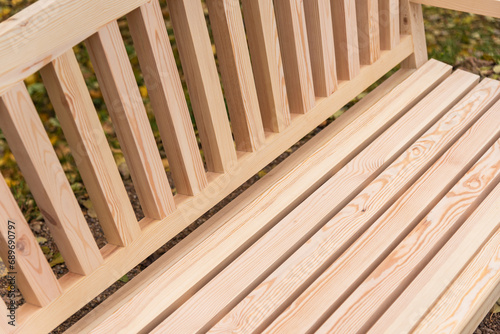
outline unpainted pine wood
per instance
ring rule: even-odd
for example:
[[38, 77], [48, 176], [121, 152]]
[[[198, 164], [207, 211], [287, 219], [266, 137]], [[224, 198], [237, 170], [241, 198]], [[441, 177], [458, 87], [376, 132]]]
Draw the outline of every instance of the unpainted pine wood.
[[241, 151], [253, 152], [259, 149], [265, 141], [264, 131], [251, 63], [240, 4], [240, 0], [207, 0], [207, 4], [213, 36], [216, 48], [223, 85], [234, 137], [237, 149]]
[[105, 26], [87, 40], [86, 45], [95, 71], [110, 115], [133, 180], [135, 189], [146, 217], [154, 219], [162, 219], [172, 212], [175, 207], [172, 194], [151, 127], [120, 32], [117, 21], [113, 21]]
[[459, 11], [468, 12], [480, 15], [488, 16], [498, 18], [500, 18], [500, 0], [473, 0], [475, 1], [466, 0], [412, 0], [412, 2], [425, 5], [440, 7]]
[[211, 44], [202, 8], [201, 2], [197, 0], [168, 0], [167, 2], [181, 59], [183, 70], [185, 74], [196, 123], [199, 133], [208, 170], [212, 172], [224, 173], [234, 167], [236, 159], [236, 153], [222, 93]]
[[95, 32], [110, 21], [116, 20], [149, 0], [129, 0], [125, 2], [120, 0], [94, 0], [70, 1], [46, 0], [41, 2], [36, 2], [15, 15], [12, 19], [6, 20], [0, 24], [0, 57], [2, 65], [0, 69], [0, 96], [12, 86], [34, 73]]
[[[381, 170], [370, 179], [370, 184], [352, 200], [353, 196], [344, 200], [344, 204], [327, 224], [306, 242], [282, 264], [256, 286], [252, 292], [226, 315], [210, 332], [215, 333], [234, 330], [244, 332], [261, 331], [282, 311], [286, 308], [287, 301], [291, 301], [328, 266], [332, 258], [338, 257], [351, 241], [366, 228], [389, 203], [394, 201], [411, 185], [412, 181], [424, 172], [454, 140], [461, 131], [465, 131], [469, 122], [458, 122], [456, 126], [449, 129], [429, 130], [425, 136], [435, 141], [442, 140], [441, 145], [430, 147], [418, 157], [412, 159], [408, 158], [408, 152], [421, 147], [421, 142], [408, 146], [453, 105], [478, 80], [472, 74], [461, 75], [465, 83], [449, 85], [460, 76], [453, 76], [446, 80], [436, 89], [451, 95], [438, 102], [434, 92], [406, 114], [368, 148], [369, 158], [376, 159], [378, 151], [396, 153], [398, 158], [395, 162], [390, 161], [382, 166]], [[363, 164], [359, 158], [362, 153], [345, 167], [360, 174], [358, 167], [373, 164], [369, 159]], [[407, 135], [408, 145], [393, 148], [386, 143], [394, 142], [392, 138], [403, 138]], [[436, 108], [436, 114], [423, 116], [422, 111]], [[321, 192], [328, 198], [335, 198], [331, 195]], [[323, 222], [327, 221], [330, 216], [323, 216]], [[440, 121], [444, 124], [452, 117]], [[420, 130], [415, 124], [424, 125]], [[335, 188], [346, 187], [341, 184]], [[415, 127], [410, 131], [406, 127]], [[334, 205], [335, 201], [331, 201], [329, 205]], [[371, 208], [362, 212], [363, 208]], [[404, 154], [398, 157], [405, 150]]]
[[380, 46], [382, 50], [391, 50], [399, 43], [400, 39], [400, 19], [399, 0], [378, 0], [379, 19], [380, 33]]
[[[498, 231], [500, 224], [498, 217], [500, 213], [500, 187], [497, 186], [445, 245], [401, 294], [398, 298], [379, 318], [375, 324], [368, 333], [382, 333], [409, 332], [413, 330], [429, 310], [446, 291], [467, 267], [468, 263], [473, 264], [474, 256], [480, 252], [484, 244]], [[482, 272], [484, 278], [489, 272]], [[458, 294], [463, 291], [453, 291]]]
[[[0, 173], [0, 252], [4, 264], [8, 272], [15, 272], [16, 284], [19, 288], [26, 302], [38, 306], [43, 307], [61, 295], [62, 290], [54, 274], [30, 229], [11, 192], [2, 175]], [[9, 250], [15, 252], [9, 258]], [[5, 318], [0, 321], [4, 322]]]
[[151, 330], [159, 313], [166, 315], [192, 294], [192, 290], [211, 279], [217, 272], [216, 268], [221, 268], [239, 255], [252, 238], [257, 238], [273, 224], [285, 215], [289, 207], [303, 199], [328, 178], [339, 168], [339, 164], [344, 165], [354, 153], [363, 148], [378, 134], [386, 129], [403, 111], [396, 106], [407, 105], [407, 100], [418, 100], [452, 70], [450, 66], [437, 62], [430, 62], [426, 70], [413, 74], [398, 91], [406, 91], [406, 95], [396, 94], [396, 98], [392, 100], [394, 107], [382, 111], [374, 108], [360, 115], [319, 146], [313, 142], [308, 150], [304, 149], [305, 157], [288, 159], [289, 164], [283, 166], [288, 171], [272, 182], [267, 181], [257, 196], [247, 201], [245, 206], [234, 207], [232, 212], [219, 227], [216, 232], [212, 233], [202, 240], [179, 261], [173, 264], [139, 292], [129, 298], [106, 319], [95, 328], [95, 332], [105, 332], [111, 330], [127, 332], [142, 330]]
[[313, 0], [304, 2], [304, 6], [307, 29], [309, 47], [311, 60], [312, 74], [314, 83], [315, 95], [321, 97], [326, 97], [333, 93], [337, 87], [337, 82], [333, 28], [331, 4], [331, 0]]
[[0, 101], [0, 120], [1, 128], [13, 152], [17, 162], [43, 215], [45, 220], [69, 270], [74, 273], [82, 275], [90, 274], [101, 265], [103, 259], [68, 181], [23, 81], [4, 94]]
[[[500, 230], [496, 230], [494, 234], [479, 251], [465, 268], [430, 309], [425, 316], [414, 330], [415, 333], [433, 333], [444, 332], [469, 333], [474, 331], [494, 304], [498, 299], [498, 293], [500, 278]], [[500, 193], [497, 188], [495, 192], [498, 199]]]
[[282, 57], [286, 84], [291, 113], [304, 114], [311, 110], [315, 104], [315, 91], [313, 81], [311, 62], [308, 41], [304, 8], [304, 4], [302, 0], [275, 0], [274, 3]]
[[177, 192], [186, 195], [195, 195], [208, 185], [207, 178], [199, 150], [181, 82], [167, 32], [165, 26], [160, 5], [158, 0], [154, 0], [143, 5], [127, 15], [129, 27], [151, 101], [152, 106], [171, 170]]
[[[11, 319], [7, 317], [9, 314], [10, 316], [10, 311], [11, 310], [7, 309], [7, 306], [3, 300], [4, 299], [0, 299], [0, 309], [1, 311], [5, 316], [0, 322], [0, 330], [4, 333], [11, 333], [17, 328], [7, 323], [12, 320]], [[17, 325], [17, 322], [13, 324]]]
[[242, 0], [242, 8], [252, 64], [253, 75], [254, 74], [260, 109], [264, 129], [271, 132], [281, 132], [285, 128], [290, 125], [291, 120], [283, 68], [281, 53], [281, 47], [279, 42], [273, 2], [272, 0]]
[[126, 246], [140, 234], [140, 228], [104, 133], [74, 52], [71, 49], [42, 69], [41, 74], [50, 98], [75, 160], [108, 242], [121, 246]]
[[413, 38], [413, 45], [414, 53], [400, 65], [404, 68], [418, 68], [427, 62], [428, 58], [427, 48], [423, 15], [422, 9], [422, 5], [414, 3], [409, 0], [400, 0], [400, 28], [402, 34], [410, 34]]
[[[384, 52], [382, 58], [372, 66], [363, 68], [359, 77], [352, 81], [342, 83], [338, 90], [328, 98], [321, 100], [310, 113], [296, 117], [296, 121], [281, 133], [270, 135], [266, 140], [266, 146], [260, 151], [243, 155], [229, 178], [225, 175], [209, 173], [209, 179], [216, 187], [207, 187], [199, 195], [189, 197], [181, 195], [176, 195], [177, 208], [171, 215], [160, 221], [156, 221], [146, 218], [141, 221], [142, 235], [130, 245], [125, 248], [107, 244], [102, 250], [105, 260], [104, 268], [87, 276], [68, 274], [59, 279], [65, 293], [49, 305], [43, 308], [33, 307], [27, 304], [18, 309], [19, 319], [18, 330], [30, 332], [37, 331], [49, 332], [122, 276], [172, 238], [205, 212], [241, 185], [246, 180], [272, 161], [293, 143], [301, 139], [332, 113], [342, 107], [404, 59], [411, 53], [411, 37], [404, 37], [398, 47], [390, 53]], [[393, 89], [405, 79], [416, 71], [412, 69], [405, 69], [397, 72], [377, 88], [376, 92], [367, 96], [326, 130], [319, 134], [301, 149], [287, 160], [291, 164], [280, 164], [271, 175], [267, 177], [243, 197], [239, 196], [224, 211], [224, 215], [231, 216], [247, 203], [254, 199], [252, 194], [258, 194], [274, 183], [284, 173], [302, 160], [307, 158], [309, 151], [308, 147], [327, 144], [329, 138], [346, 127], [387, 92]], [[171, 263], [170, 252], [149, 271], [156, 275], [164, 271], [167, 265]], [[92, 327], [111, 312], [99, 310], [99, 315], [92, 314], [94, 321], [86, 322], [88, 326]], [[203, 225], [214, 230], [224, 224], [226, 220], [217, 218]], [[188, 237], [186, 242], [192, 247], [199, 242]], [[188, 252], [191, 248], [181, 247], [182, 252]], [[123, 294], [111, 296], [118, 300]], [[136, 286], [137, 290], [142, 290], [142, 286]], [[201, 238], [207, 236], [208, 234], [201, 234]]]
[[355, 1], [353, 0], [331, 0], [333, 26], [335, 46], [337, 75], [339, 80], [351, 80], [360, 73], [360, 57], [358, 35]]
[[[250, 291], [258, 285], [262, 279], [279, 266], [281, 259], [289, 256], [312, 234], [322, 226], [328, 218], [337, 212], [368, 184], [397, 157], [437, 119], [448, 109], [449, 105], [465, 94], [465, 90], [478, 80], [477, 76], [463, 72], [463, 75], [445, 80], [442, 84], [450, 95], [447, 99], [437, 100], [429, 96], [429, 103], [412, 109], [352, 160], [248, 249], [201, 289], [155, 329], [157, 332], [182, 333], [206, 332], [232, 308], [231, 314], [209, 331], [213, 333], [259, 331], [259, 329], [250, 327], [260, 313], [248, 306], [253, 303], [254, 299], [249, 303], [242, 303], [238, 313], [233, 308]], [[394, 96], [387, 96], [387, 101], [391, 101]], [[384, 108], [379, 102], [375, 108]], [[458, 78], [464, 79], [462, 83], [457, 83]], [[388, 142], [398, 143], [394, 145], [387, 145]], [[425, 114], [423, 110], [433, 111]], [[267, 287], [273, 284], [269, 281]]]
[[356, 2], [356, 11], [359, 45], [360, 61], [362, 65], [370, 65], [380, 57], [380, 36], [379, 17], [378, 0], [360, 0]]
[[[382, 312], [386, 306], [391, 304], [397, 297], [398, 292], [402, 291], [457, 230], [473, 210], [475, 210], [497, 184], [500, 180], [500, 143], [497, 142], [464, 176], [396, 248], [364, 281], [330, 317], [317, 332], [366, 332]], [[430, 330], [425, 333], [437, 333], [440, 331]]]

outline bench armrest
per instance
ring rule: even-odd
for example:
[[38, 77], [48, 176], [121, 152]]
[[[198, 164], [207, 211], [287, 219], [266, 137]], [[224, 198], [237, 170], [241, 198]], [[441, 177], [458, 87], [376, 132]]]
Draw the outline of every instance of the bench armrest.
[[459, 11], [468, 12], [480, 15], [484, 15], [493, 17], [500, 18], [500, 0], [411, 0], [411, 2], [450, 9]]

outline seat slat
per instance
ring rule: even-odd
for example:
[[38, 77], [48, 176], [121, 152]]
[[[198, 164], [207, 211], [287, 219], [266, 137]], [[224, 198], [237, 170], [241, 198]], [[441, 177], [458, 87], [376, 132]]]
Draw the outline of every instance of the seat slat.
[[[301, 331], [314, 330], [331, 314], [348, 295], [393, 249], [404, 237], [472, 166], [500, 135], [500, 110], [488, 110], [467, 132], [392, 205], [374, 223], [331, 265], [267, 328], [265, 332], [280, 330], [286, 331], [291, 328]], [[472, 100], [464, 98], [464, 103], [458, 105], [459, 110], [470, 111], [479, 116], [494, 103], [500, 95], [500, 83], [492, 80], [486, 80], [472, 92], [478, 94]], [[368, 203], [362, 199], [353, 203], [352, 211], [362, 217], [371, 213], [376, 209], [377, 203]], [[422, 150], [431, 140], [427, 139], [408, 153], [407, 159], [414, 155], [417, 159]], [[412, 314], [404, 314], [398, 307], [398, 316], [402, 315], [400, 319], [409, 323], [408, 319]], [[449, 121], [440, 127], [445, 128], [454, 123]], [[353, 224], [351, 218], [348, 224]]]
[[[439, 250], [474, 210], [500, 181], [500, 142], [497, 142], [465, 175], [397, 247], [370, 275], [329, 318], [322, 326], [318, 332], [322, 333], [333, 332], [367, 332], [370, 327], [383, 312], [385, 308], [397, 298], [397, 294], [404, 289], [425, 265]], [[423, 333], [438, 333], [438, 331], [429, 330]]]
[[[470, 74], [457, 75], [446, 80], [441, 84], [449, 95], [446, 100], [436, 100], [431, 96], [425, 99], [430, 102], [413, 108], [344, 167], [261, 238], [178, 309], [157, 328], [156, 332], [188, 333], [205, 332], [224, 316], [225, 312], [233, 307], [266, 276], [272, 272], [279, 264], [281, 259], [290, 255], [331, 216], [342, 208], [357, 193], [370, 182], [430, 126], [441, 115], [455, 102], [466, 93], [467, 89], [477, 81], [477, 77]], [[243, 303], [239, 311], [233, 311], [210, 332], [259, 332], [258, 328], [252, 327], [252, 322], [256, 323], [261, 312], [249, 306], [256, 300], [252, 299], [252, 303]], [[394, 146], [386, 145], [389, 139], [396, 143]], [[226, 284], [231, 281], [230, 289]], [[424, 113], [425, 109], [433, 112]], [[464, 81], [458, 81], [459, 77]]]
[[356, 12], [358, 32], [359, 42], [360, 61], [362, 65], [369, 65], [376, 61], [380, 56], [381, 47], [380, 46], [379, 13], [378, 4], [378, 0], [360, 0], [356, 2]]
[[199, 0], [167, 0], [168, 5], [181, 60], [187, 83], [196, 123], [200, 136], [207, 165], [209, 171], [222, 173], [232, 169], [236, 160], [236, 154], [230, 128], [210, 40], [201, 4]]
[[62, 128], [91, 199], [108, 242], [121, 246], [127, 245], [139, 235], [140, 229], [131, 204], [117, 168], [84, 79], [75, 55], [71, 49], [42, 69], [41, 73], [47, 90]]
[[[419, 274], [397, 299], [378, 320], [368, 333], [390, 333], [411, 331], [425, 315], [428, 309], [434, 305], [439, 298], [459, 275], [475, 255], [479, 252], [485, 243], [500, 227], [500, 186], [497, 186], [473, 213], [461, 227], [431, 261]], [[499, 104], [496, 110], [500, 110]]]
[[[0, 225], [0, 254], [6, 267], [8, 272], [16, 272], [16, 284], [19, 288], [26, 302], [34, 305], [43, 307], [59, 296], [63, 292], [53, 272], [40, 248], [14, 198], [2, 175], [0, 173], [0, 218], [2, 223]], [[9, 251], [14, 245], [9, 240], [15, 241], [14, 256], [15, 264], [10, 263]], [[3, 318], [1, 323], [6, 323]]]
[[242, 0], [242, 7], [250, 52], [262, 119], [264, 128], [269, 131], [276, 132], [280, 132], [291, 123], [290, 110], [284, 77], [282, 59], [280, 51], [281, 47], [279, 42], [273, 2], [272, 0]]
[[400, 40], [400, 21], [399, 0], [378, 0], [379, 14], [380, 36], [380, 46], [382, 50], [391, 50], [399, 44]]
[[355, 0], [331, 0], [334, 35], [336, 58], [337, 75], [339, 80], [351, 80], [360, 73], [360, 66], [359, 47], [356, 12]]
[[283, 59], [284, 72], [290, 108], [291, 113], [304, 114], [314, 107], [315, 103], [315, 91], [313, 81], [311, 64], [305, 18], [304, 5], [302, 0], [275, 0], [274, 3], [282, 55]]
[[153, 110], [172, 173], [177, 193], [187, 195], [196, 195], [207, 186], [208, 182], [196, 139], [191, 119], [174, 57], [165, 26], [160, 5], [158, 0], [154, 0], [145, 4], [127, 15], [128, 23], [150, 98]]
[[313, 0], [304, 2], [304, 6], [309, 46], [315, 93], [317, 97], [327, 97], [337, 89], [337, 80], [333, 29], [331, 0]]
[[240, 0], [207, 0], [207, 4], [221, 74], [233, 132], [236, 144], [237, 150], [252, 152], [257, 150], [264, 142], [264, 130], [260, 114], [256, 88], [252, 70], [240, 4]]
[[71, 272], [83, 275], [90, 274], [102, 263], [103, 259], [83, 215], [78, 203], [31, 99], [25, 85], [21, 82], [4, 94], [0, 100], [0, 120], [1, 128], [10, 146], [40, 210], [63, 257], [68, 268]]
[[145, 216], [154, 219], [159, 219], [163, 218], [173, 211], [175, 207], [171, 190], [144, 106], [120, 32], [117, 21], [113, 21], [101, 29], [85, 42], [102, 91], [122, 149], [128, 166]]

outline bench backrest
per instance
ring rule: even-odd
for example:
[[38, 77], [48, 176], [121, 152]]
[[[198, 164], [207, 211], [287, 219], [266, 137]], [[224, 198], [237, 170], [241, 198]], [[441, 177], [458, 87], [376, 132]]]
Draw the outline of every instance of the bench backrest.
[[[8, 187], [0, 174], [0, 256], [7, 262], [11, 244], [9, 230], [15, 225], [17, 284], [26, 302], [17, 312], [15, 329], [33, 333], [50, 331], [138, 264], [339, 109], [401, 62], [407, 67], [417, 67], [427, 60], [420, 5], [398, 0], [231, 0], [206, 0], [210, 22], [207, 27], [201, 0], [166, 0], [205, 160], [201, 156], [179, 74], [158, 0], [40, 0], [33, 5], [0, 25], [0, 127], [8, 142], [70, 272], [59, 279], [55, 277]], [[39, 70], [108, 242], [102, 249], [98, 248], [28, 92], [23, 80]], [[85, 42], [146, 218], [137, 222], [72, 47]], [[127, 20], [175, 185], [175, 195], [171, 190], [117, 22], [124, 15]], [[219, 64], [217, 69], [208, 29], [212, 31]], [[1, 320], [5, 332], [15, 330]]]

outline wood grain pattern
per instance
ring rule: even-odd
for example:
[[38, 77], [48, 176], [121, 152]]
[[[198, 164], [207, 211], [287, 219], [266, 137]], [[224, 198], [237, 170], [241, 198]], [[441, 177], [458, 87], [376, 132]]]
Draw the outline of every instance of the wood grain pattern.
[[[467, 218], [479, 205], [500, 181], [500, 142], [497, 142], [464, 176], [379, 266], [370, 275], [329, 318], [317, 332], [323, 333], [330, 332], [365, 332], [370, 328], [386, 307], [392, 303], [397, 297], [398, 292], [402, 291], [457, 230]], [[438, 333], [438, 330], [427, 330], [422, 333]], [[453, 309], [457, 303], [451, 304]]]
[[43, 215], [53, 237], [70, 271], [77, 274], [84, 275], [90, 274], [101, 264], [103, 260], [68, 181], [43, 126], [24, 83], [20, 83], [3, 95], [0, 101], [0, 120], [1, 128], [13, 152], [17, 162]]
[[359, 46], [357, 24], [355, 1], [353, 0], [331, 0], [335, 47], [336, 56], [337, 72], [338, 79], [343, 80], [351, 80], [359, 74], [360, 70], [360, 63]]
[[[302, 332], [317, 329], [340, 304], [396, 246], [418, 223], [492, 144], [500, 132], [500, 117], [494, 112], [487, 112], [443, 155], [407, 190], [404, 194], [395, 196], [396, 202], [377, 200], [377, 195], [367, 201], [366, 198], [389, 181], [400, 182], [411, 169], [410, 165], [404, 169], [398, 178], [392, 179], [393, 173], [382, 173], [380, 185], [375, 181], [364, 191], [365, 195], [346, 207], [345, 211], [338, 214], [339, 218], [350, 217], [344, 225], [352, 226], [355, 217], [364, 221], [363, 216], [372, 217], [378, 220], [368, 222], [369, 228], [348, 247], [346, 251], [331, 264], [301, 295], [297, 297], [278, 318], [264, 332], [295, 330]], [[500, 95], [500, 83], [490, 81], [479, 85], [475, 91], [479, 90], [474, 101], [465, 99], [457, 114], [466, 118], [467, 111], [476, 116], [469, 119], [469, 123], [474, 120], [493, 104]], [[426, 152], [425, 147], [442, 145], [443, 141], [432, 142], [432, 136], [455, 124], [449, 120], [433, 129], [418, 142], [396, 161], [394, 165], [407, 165], [409, 161], [420, 158], [421, 153]], [[406, 314], [399, 319], [408, 322]], [[401, 327], [396, 326], [398, 333]], [[329, 230], [330, 224], [325, 229]]]
[[314, 82], [314, 88], [316, 96], [326, 97], [333, 93], [337, 86], [334, 39], [331, 4], [330, 0], [313, 0], [304, 2], [304, 6], [311, 62], [313, 80]]
[[409, 34], [413, 36], [414, 52], [412, 56], [411, 56], [401, 64], [403, 68], [417, 68], [426, 63], [428, 59], [427, 46], [426, 42], [424, 22], [422, 10], [422, 6], [409, 1], [410, 0], [400, 0], [400, 18], [401, 34]]
[[[381, 59], [371, 66], [362, 69], [360, 75], [351, 81], [341, 83], [339, 89], [328, 98], [320, 100], [315, 108], [306, 114], [296, 116], [295, 122], [280, 133], [266, 137], [266, 144], [261, 151], [243, 155], [238, 163], [232, 171], [231, 176], [209, 173], [209, 179], [213, 186], [205, 188], [199, 195], [191, 197], [176, 195], [177, 208], [171, 215], [160, 221], [145, 219], [141, 221], [142, 235], [126, 248], [108, 245], [102, 249], [105, 259], [102, 269], [88, 276], [67, 275], [60, 279], [60, 283], [65, 293], [45, 308], [37, 308], [26, 305], [21, 307], [18, 313], [19, 321], [17, 330], [31, 332], [37, 331], [48, 332], [71, 315], [97, 295], [172, 238], [205, 212], [241, 185], [246, 180], [263, 168], [289, 147], [290, 143], [297, 142], [336, 110], [342, 107], [404, 59], [411, 54], [412, 37], [404, 37], [400, 45], [390, 53], [384, 51]], [[404, 69], [391, 76], [374, 94], [368, 95], [349, 112], [340, 117], [328, 131], [323, 131], [311, 141], [311, 145], [324, 145], [329, 137], [343, 129], [386, 93], [395, 87], [415, 71]], [[295, 163], [308, 157], [307, 143], [302, 150], [289, 158], [290, 164], [281, 168], [277, 166], [274, 178], [278, 177]], [[266, 177], [254, 191], [258, 193], [274, 183], [273, 177]], [[239, 197], [231, 203], [235, 205], [250, 202], [252, 196], [248, 191], [246, 197]], [[158, 270], [163, 271], [166, 263], [170, 263], [171, 259], [168, 255], [163, 262], [155, 261], [163, 265]], [[429, 66], [435, 69], [439, 68], [435, 61], [430, 61]], [[214, 220], [216, 226], [224, 221]], [[436, 71], [430, 77], [438, 75]], [[235, 214], [228, 210], [229, 214]]]
[[[221, 268], [239, 255], [252, 239], [258, 238], [273, 224], [285, 215], [292, 205], [304, 198], [337, 169], [340, 164], [345, 164], [354, 151], [365, 147], [373, 137], [388, 126], [402, 111], [394, 107], [381, 113], [378, 109], [360, 115], [318, 147], [312, 143], [303, 160], [289, 159], [286, 172], [262, 189], [258, 195], [247, 202], [245, 206], [235, 207], [233, 213], [226, 218], [215, 232], [208, 235], [203, 239], [179, 261], [173, 264], [139, 292], [126, 300], [121, 307], [95, 329], [96, 332], [106, 332], [110, 330], [127, 332], [145, 329], [149, 331], [159, 313], [166, 314], [188, 298], [192, 290], [211, 279], [216, 273], [216, 268]], [[430, 72], [422, 71], [406, 80], [401, 90], [408, 88], [408, 96], [402, 97], [393, 104], [406, 104], [408, 98], [416, 99], [432, 88], [426, 86], [432, 82], [436, 83], [451, 70], [449, 66], [432, 61], [428, 67]], [[414, 82], [426, 82], [425, 88]], [[375, 112], [382, 117], [373, 117]]]
[[220, 70], [234, 137], [237, 149], [241, 151], [253, 152], [260, 148], [264, 141], [264, 131], [259, 109], [259, 104], [250, 59], [240, 4], [240, 0], [207, 0], [206, 4], [208, 8], [211, 26], [220, 66]]
[[173, 211], [175, 206], [169, 184], [144, 106], [122, 38], [116, 20], [104, 27], [86, 41], [86, 45], [102, 91], [110, 115], [134, 183], [135, 189], [146, 217], [156, 219], [162, 219]]
[[263, 125], [265, 130], [273, 132], [280, 132], [290, 124], [291, 120], [281, 55], [281, 47], [279, 42], [273, 2], [272, 0], [242, 0], [242, 6], [253, 70]]
[[151, 101], [152, 106], [171, 170], [177, 192], [186, 195], [195, 195], [208, 185], [207, 178], [199, 150], [187, 104], [167, 32], [165, 26], [159, 1], [155, 0], [143, 5], [134, 11], [127, 15], [129, 27]]
[[314, 107], [315, 103], [315, 89], [314, 89], [310, 56], [304, 9], [304, 5], [302, 0], [275, 0], [274, 3], [282, 55], [286, 85], [291, 113], [304, 114]]
[[41, 73], [50, 98], [75, 160], [108, 242], [121, 246], [129, 244], [140, 232], [139, 226], [107, 141], [73, 50], [70, 50], [42, 69]]
[[[464, 90], [477, 81], [476, 75], [464, 74], [445, 80], [442, 85], [447, 86], [447, 93], [451, 93], [446, 101], [438, 101], [429, 96], [430, 105], [415, 107], [393, 125], [324, 184], [241, 255], [201, 289], [155, 329], [157, 332], [184, 333], [205, 332], [217, 322], [266, 276], [279, 266], [281, 259], [286, 258], [323, 225], [327, 219], [337, 212], [384, 169], [433, 123], [436, 119], [446, 111], [449, 104], [464, 95]], [[209, 331], [213, 333], [237, 332], [246, 333], [260, 330], [252, 326], [252, 321], [257, 322], [255, 314], [262, 314], [259, 309], [241, 307], [238, 312], [233, 309], [230, 315]], [[275, 280], [268, 282], [265, 296], [269, 296], [270, 285], [277, 284], [284, 286]], [[387, 106], [380, 102], [373, 107], [381, 109]], [[458, 78], [464, 79], [464, 83], [456, 84]], [[397, 145], [387, 145], [389, 138]], [[244, 304], [248, 306], [256, 301], [250, 297], [251, 303]], [[434, 110], [429, 113], [423, 113], [422, 110]], [[386, 102], [393, 97], [388, 95]], [[455, 84], [450, 85], [455, 80]]]
[[468, 0], [411, 0], [413, 2], [425, 5], [440, 7], [454, 10], [466, 12], [493, 17], [500, 18], [500, 0], [476, 0], [472, 1]]
[[379, 19], [378, 0], [360, 0], [356, 2], [356, 12], [358, 32], [360, 61], [362, 65], [370, 65], [380, 57], [380, 34]]
[[221, 89], [219, 78], [214, 60], [213, 53], [201, 4], [198, 0], [167, 0], [176, 39], [183, 68], [185, 74], [196, 123], [200, 136], [209, 172], [223, 173], [232, 169], [236, 160], [236, 154]]
[[[497, 186], [492, 192], [471, 215], [467, 220], [446, 244], [403, 292], [399, 297], [378, 320], [368, 333], [391, 333], [412, 330], [446, 290], [470, 261], [481, 249], [482, 245], [500, 228], [500, 223], [498, 219], [500, 207], [499, 201], [500, 187]], [[476, 227], [480, 224], [481, 228]]]
[[400, 19], [399, 0], [379, 0], [378, 4], [379, 14], [380, 36], [380, 45], [382, 50], [391, 50], [399, 43], [400, 39]]
[[[0, 218], [2, 222], [0, 225], [0, 254], [8, 272], [16, 272], [16, 283], [27, 303], [42, 307], [48, 304], [59, 296], [62, 292], [61, 288], [27, 223], [2, 175], [0, 173]], [[9, 257], [9, 250], [14, 251], [16, 254]], [[10, 263], [14, 256], [15, 263]], [[5, 323], [5, 318], [0, 321]], [[11, 244], [14, 240], [15, 244]]]

